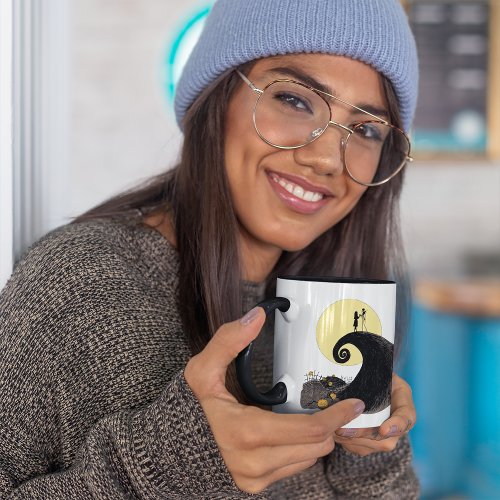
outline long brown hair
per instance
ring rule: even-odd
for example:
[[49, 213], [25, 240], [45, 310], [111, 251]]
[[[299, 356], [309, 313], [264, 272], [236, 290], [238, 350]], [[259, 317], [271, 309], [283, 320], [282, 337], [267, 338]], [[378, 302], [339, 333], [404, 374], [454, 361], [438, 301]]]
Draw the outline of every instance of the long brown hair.
[[[180, 263], [178, 303], [186, 336], [193, 355], [201, 351], [220, 326], [241, 316], [242, 312], [241, 265], [237, 239], [238, 227], [229, 190], [224, 161], [225, 118], [228, 102], [241, 81], [231, 70], [220, 77], [200, 95], [188, 111], [183, 122], [184, 140], [180, 163], [173, 169], [153, 178], [146, 184], [109, 200], [78, 217], [75, 222], [101, 217], [130, 217], [137, 209], [144, 213], [169, 213], [174, 227]], [[396, 351], [399, 346], [407, 314], [408, 297], [405, 276], [405, 263], [399, 228], [398, 202], [403, 182], [402, 173], [384, 185], [367, 189], [354, 209], [342, 220], [301, 251], [284, 252], [268, 279], [267, 293], [273, 293], [275, 278], [281, 274], [321, 275], [398, 280], [399, 290]], [[390, 81], [382, 77], [391, 123], [400, 126], [397, 100]], [[232, 366], [228, 374], [228, 388], [242, 400]], [[253, 62], [239, 68], [248, 74]]]

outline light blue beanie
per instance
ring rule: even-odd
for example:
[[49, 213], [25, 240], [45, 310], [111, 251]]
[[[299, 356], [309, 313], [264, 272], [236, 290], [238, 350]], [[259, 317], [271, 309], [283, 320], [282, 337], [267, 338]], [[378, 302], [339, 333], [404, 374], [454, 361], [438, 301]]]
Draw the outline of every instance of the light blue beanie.
[[203, 31], [186, 64], [177, 86], [175, 98], [175, 109], [177, 120], [180, 126], [187, 110], [202, 91], [225, 71], [250, 61], [269, 56], [297, 53], [325, 53], [345, 56], [368, 63], [391, 81], [397, 96], [404, 130], [409, 130], [415, 111], [418, 83], [418, 64], [415, 42], [404, 11], [398, 0], [217, 0], [206, 21]]

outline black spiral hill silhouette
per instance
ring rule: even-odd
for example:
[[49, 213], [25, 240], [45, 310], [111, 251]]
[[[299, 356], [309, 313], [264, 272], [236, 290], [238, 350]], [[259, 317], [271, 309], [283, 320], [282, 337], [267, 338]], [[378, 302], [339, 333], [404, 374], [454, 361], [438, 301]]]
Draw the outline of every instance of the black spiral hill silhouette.
[[350, 358], [350, 353], [348, 349], [343, 347], [347, 344], [351, 344], [358, 348], [363, 358], [362, 367], [352, 382], [339, 391], [336, 395], [338, 400], [357, 398], [363, 400], [365, 404], [364, 413], [375, 413], [389, 406], [391, 397], [393, 344], [381, 336], [367, 332], [351, 332], [340, 338], [335, 345], [332, 352], [334, 360], [341, 364], [346, 363]]

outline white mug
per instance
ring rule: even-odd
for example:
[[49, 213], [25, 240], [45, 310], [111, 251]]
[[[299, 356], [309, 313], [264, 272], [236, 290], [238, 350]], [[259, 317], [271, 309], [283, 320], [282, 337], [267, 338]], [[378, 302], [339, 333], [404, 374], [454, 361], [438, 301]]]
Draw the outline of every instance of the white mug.
[[396, 303], [396, 283], [391, 281], [322, 277], [283, 276], [277, 279], [276, 298], [265, 301], [259, 304], [268, 314], [275, 310], [273, 377], [273, 388], [267, 393], [260, 393], [253, 383], [251, 376], [252, 343], [238, 355], [236, 365], [239, 383], [250, 400], [255, 403], [272, 406], [275, 413], [312, 413], [328, 407], [343, 399], [358, 398], [365, 402], [365, 412], [344, 427], [360, 428], [377, 427], [390, 416], [390, 407]]

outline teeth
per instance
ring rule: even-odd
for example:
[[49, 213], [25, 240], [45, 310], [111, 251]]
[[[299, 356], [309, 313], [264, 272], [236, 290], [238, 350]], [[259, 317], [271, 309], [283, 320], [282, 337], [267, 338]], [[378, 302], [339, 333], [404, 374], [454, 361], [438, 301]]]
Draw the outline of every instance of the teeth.
[[304, 198], [304, 190], [303, 188], [299, 186], [295, 186], [293, 190], [294, 197], [295, 196], [300, 198]]
[[299, 198], [303, 200], [311, 202], [315, 202], [319, 201], [323, 199], [324, 195], [320, 193], [309, 191], [305, 191], [302, 187], [289, 182], [273, 174], [272, 178], [275, 182], [279, 184], [290, 193]]

